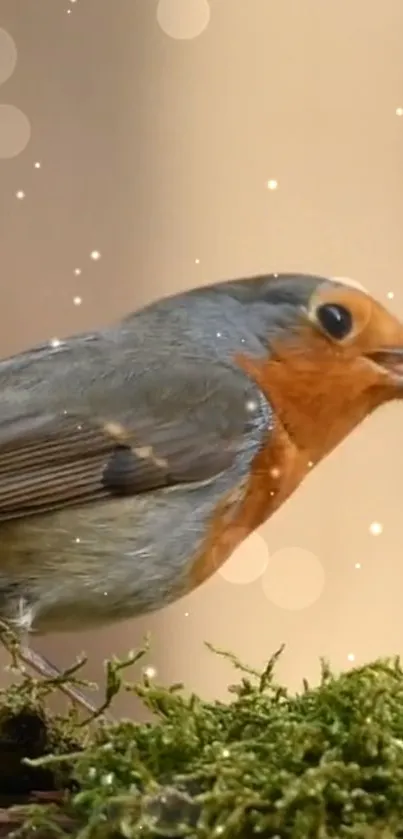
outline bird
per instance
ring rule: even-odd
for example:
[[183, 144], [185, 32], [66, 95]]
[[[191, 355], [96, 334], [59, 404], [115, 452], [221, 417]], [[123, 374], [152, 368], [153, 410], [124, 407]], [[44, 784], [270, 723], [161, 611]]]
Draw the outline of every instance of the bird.
[[0, 361], [0, 620], [28, 642], [23, 648], [24, 660], [46, 675], [53, 666], [31, 648], [30, 638], [49, 633], [90, 629], [160, 610], [198, 588], [216, 572], [242, 542], [273, 515], [320, 462], [377, 408], [403, 396], [403, 324], [368, 292], [323, 276], [287, 273], [250, 276], [217, 282], [165, 296], [103, 328], [37, 346]]

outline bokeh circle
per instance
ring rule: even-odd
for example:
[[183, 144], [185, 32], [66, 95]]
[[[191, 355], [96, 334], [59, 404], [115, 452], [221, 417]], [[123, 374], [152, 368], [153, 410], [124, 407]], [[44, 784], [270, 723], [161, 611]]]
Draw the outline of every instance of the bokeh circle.
[[11, 35], [4, 29], [0, 27], [0, 84], [3, 84], [13, 73], [15, 69], [17, 61], [17, 47]]
[[15, 106], [7, 104], [0, 104], [0, 158], [9, 159], [18, 156], [25, 148], [30, 140], [31, 132], [31, 127], [29, 119], [20, 109]]
[[208, 0], [159, 0], [156, 13], [158, 23], [162, 30], [170, 37], [176, 40], [190, 40], [199, 36], [208, 26], [210, 19], [210, 6]]
[[305, 609], [313, 605], [321, 597], [325, 583], [325, 574], [322, 564], [316, 555], [309, 551], [298, 547], [286, 547], [275, 552], [269, 559], [267, 568], [262, 578], [262, 585], [266, 598], [277, 607], [290, 611], [297, 611]]
[[265, 571], [267, 567], [269, 559], [269, 551], [265, 540], [258, 532], [254, 532], [236, 549], [224, 565], [220, 568], [218, 572], [223, 579], [230, 583], [238, 585], [247, 585], [259, 579]]

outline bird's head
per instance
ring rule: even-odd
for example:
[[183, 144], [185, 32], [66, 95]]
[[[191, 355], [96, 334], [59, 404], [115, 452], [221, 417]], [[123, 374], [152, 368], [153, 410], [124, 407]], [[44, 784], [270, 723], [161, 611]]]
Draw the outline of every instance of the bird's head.
[[379, 302], [364, 291], [343, 282], [308, 276], [279, 275], [271, 279], [256, 278], [254, 282], [260, 284], [260, 302], [249, 297], [250, 310], [254, 317], [260, 340], [267, 346], [268, 352], [263, 361], [240, 356], [241, 363], [260, 383], [267, 393], [281, 419], [299, 447], [311, 451], [313, 459], [319, 460], [336, 445], [375, 408], [394, 399], [403, 399], [403, 324]]

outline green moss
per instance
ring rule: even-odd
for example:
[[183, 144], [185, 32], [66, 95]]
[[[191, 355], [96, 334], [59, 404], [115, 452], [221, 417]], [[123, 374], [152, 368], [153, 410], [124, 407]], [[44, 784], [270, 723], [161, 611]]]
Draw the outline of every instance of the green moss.
[[[240, 682], [230, 688], [232, 697], [229, 703], [207, 702], [195, 696], [186, 696], [181, 686], [161, 687], [144, 677], [139, 685], [124, 684], [124, 670], [144, 652], [123, 662], [113, 661], [107, 664], [107, 702], [122, 687], [135, 693], [157, 717], [154, 724], [139, 724], [127, 720], [111, 724], [100, 719], [84, 727], [71, 714], [65, 721], [52, 718], [44, 712], [37, 681], [24, 677], [29, 706], [45, 721], [47, 735], [41, 757], [29, 762], [30, 770], [47, 772], [54, 789], [68, 790], [59, 807], [35, 806], [24, 811], [25, 833], [42, 836], [44, 827], [54, 835], [72, 835], [80, 839], [149, 839], [183, 837], [194, 839], [250, 839], [254, 836], [275, 839], [320, 839], [348, 837], [386, 839], [403, 837], [403, 672], [399, 659], [379, 661], [336, 677], [323, 663], [320, 687], [306, 685], [297, 697], [276, 683], [273, 673], [278, 653], [261, 674], [241, 665], [233, 656], [228, 656], [240, 673]], [[22, 712], [9, 691], [0, 701], [0, 764], [3, 714]]]
[[45, 704], [50, 694], [57, 690], [59, 684], [74, 679], [76, 670], [83, 666], [81, 661], [57, 679], [39, 680], [28, 675], [19, 659], [19, 643], [10, 632], [1, 624], [1, 636], [11, 656], [11, 669], [16, 677], [16, 682], [6, 689], [0, 689], [0, 806], [6, 806], [10, 802], [24, 801], [31, 791], [51, 793], [68, 788], [71, 784], [73, 766], [63, 763], [50, 766], [36, 766], [26, 763], [26, 757], [32, 760], [50, 755], [66, 755], [85, 747], [88, 737], [88, 731], [79, 726], [77, 714], [73, 709], [64, 717], [50, 714]]

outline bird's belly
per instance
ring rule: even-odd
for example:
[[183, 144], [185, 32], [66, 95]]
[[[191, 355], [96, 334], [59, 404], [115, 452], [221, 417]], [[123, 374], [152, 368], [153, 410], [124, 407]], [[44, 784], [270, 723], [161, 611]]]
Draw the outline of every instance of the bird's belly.
[[84, 508], [64, 510], [46, 517], [42, 516], [2, 525], [0, 545], [0, 617], [16, 622], [39, 633], [79, 630], [126, 619], [160, 609], [186, 594], [192, 587], [189, 583], [189, 575], [195, 558], [201, 550], [211, 521], [225, 487], [213, 484], [208, 491], [203, 486], [170, 493], [121, 500]]

